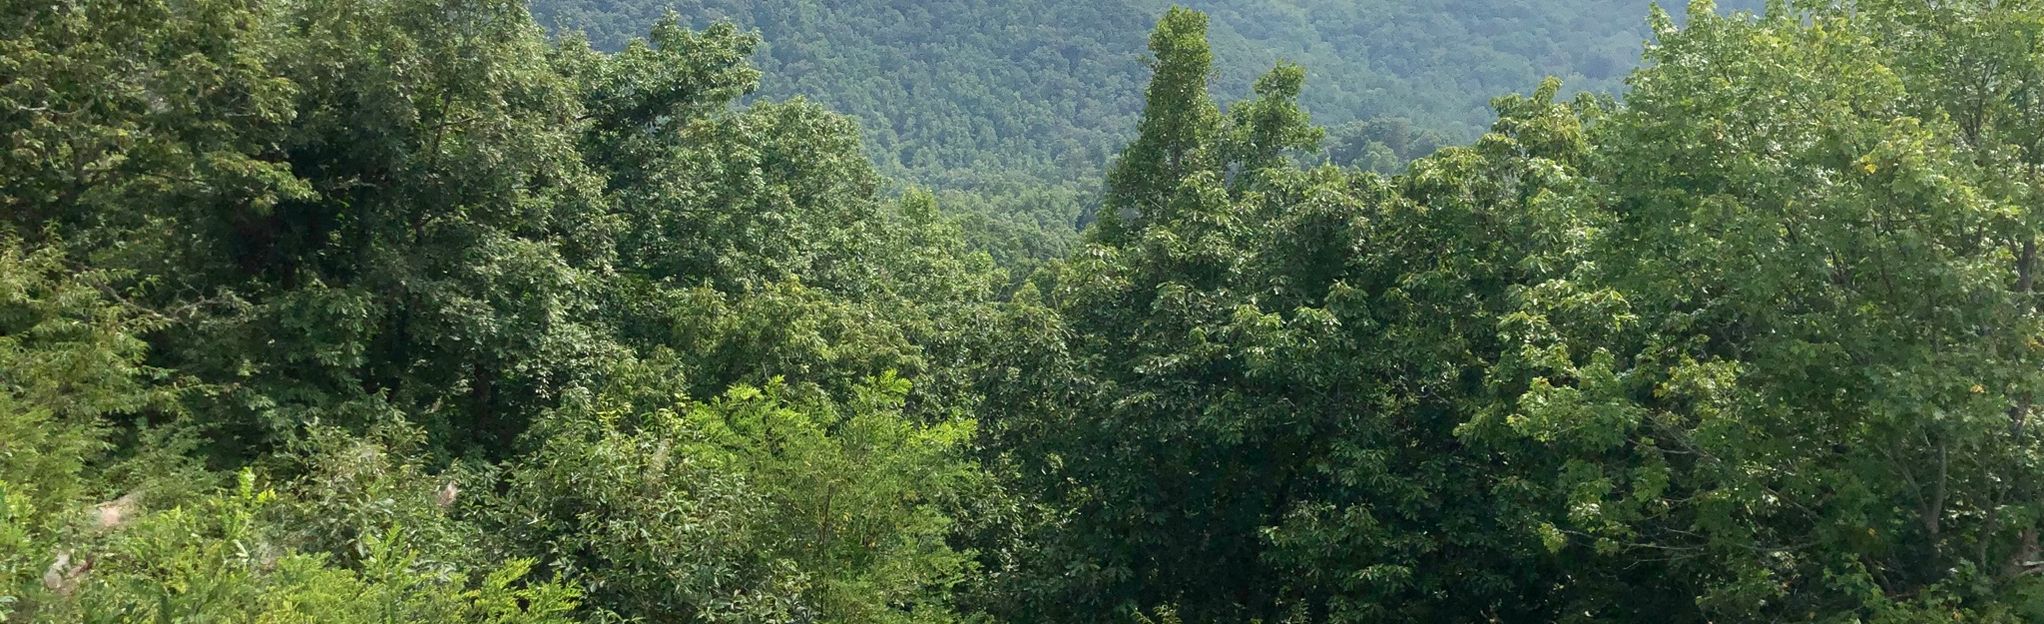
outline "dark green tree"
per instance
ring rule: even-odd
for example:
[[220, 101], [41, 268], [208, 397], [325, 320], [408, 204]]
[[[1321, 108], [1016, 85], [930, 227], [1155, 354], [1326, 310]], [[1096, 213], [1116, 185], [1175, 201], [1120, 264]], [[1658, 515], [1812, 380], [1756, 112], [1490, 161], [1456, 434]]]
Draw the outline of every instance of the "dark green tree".
[[1154, 57], [1153, 72], [1136, 140], [1115, 160], [1107, 175], [1105, 196], [1095, 229], [1097, 238], [1109, 244], [1125, 243], [1152, 220], [1159, 219], [1177, 193], [1181, 181], [1198, 173], [1219, 174], [1221, 165], [1222, 116], [1207, 91], [1212, 72], [1212, 54], [1207, 43], [1207, 17], [1202, 13], [1175, 7], [1159, 22], [1149, 44]]

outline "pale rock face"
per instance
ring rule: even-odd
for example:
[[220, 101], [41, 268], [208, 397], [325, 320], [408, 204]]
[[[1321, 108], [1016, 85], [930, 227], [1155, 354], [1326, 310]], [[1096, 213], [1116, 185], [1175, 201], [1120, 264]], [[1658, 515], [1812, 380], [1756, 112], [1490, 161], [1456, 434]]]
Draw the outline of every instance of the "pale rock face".
[[133, 519], [140, 510], [140, 495], [135, 493], [129, 493], [114, 500], [97, 505], [94, 509], [94, 525], [101, 530], [112, 530], [120, 527]]
[[457, 483], [453, 481], [449, 481], [440, 488], [435, 494], [435, 504], [442, 508], [450, 507], [456, 500], [460, 491]]
[[49, 568], [43, 573], [42, 580], [45, 587], [61, 595], [69, 595], [76, 589], [80, 581], [92, 567], [93, 563], [89, 558], [74, 564], [72, 562], [72, 555], [69, 551], [59, 553]]
[[57, 590], [62, 587], [64, 580], [64, 572], [69, 568], [71, 556], [69, 552], [58, 553], [55, 560], [42, 576], [43, 585], [48, 589]]

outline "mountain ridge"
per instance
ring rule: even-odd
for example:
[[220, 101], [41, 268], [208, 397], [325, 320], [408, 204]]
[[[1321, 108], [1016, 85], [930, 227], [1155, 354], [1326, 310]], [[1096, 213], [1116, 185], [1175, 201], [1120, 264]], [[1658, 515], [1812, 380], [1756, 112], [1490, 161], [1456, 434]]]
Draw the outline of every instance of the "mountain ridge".
[[[538, 22], [559, 32], [582, 32], [599, 48], [616, 49], [672, 10], [693, 28], [727, 20], [759, 33], [763, 41], [754, 61], [765, 73], [761, 98], [808, 97], [859, 119], [881, 169], [919, 183], [954, 187], [1015, 175], [1040, 181], [1090, 179], [1130, 137], [1148, 75], [1143, 32], [1171, 3], [1163, 0], [990, 2], [985, 0], [536, 0], [530, 4]], [[1303, 104], [1324, 126], [1383, 119], [1409, 119], [1414, 127], [1457, 141], [1472, 138], [1489, 124], [1492, 95], [1533, 90], [1545, 76], [1559, 76], [1569, 89], [1615, 93], [1646, 40], [1649, 0], [1594, 0], [1587, 2], [1468, 0], [1192, 0], [1182, 3], [1212, 16], [1216, 95], [1226, 101], [1246, 96], [1251, 82], [1279, 61], [1297, 62], [1309, 72]]]

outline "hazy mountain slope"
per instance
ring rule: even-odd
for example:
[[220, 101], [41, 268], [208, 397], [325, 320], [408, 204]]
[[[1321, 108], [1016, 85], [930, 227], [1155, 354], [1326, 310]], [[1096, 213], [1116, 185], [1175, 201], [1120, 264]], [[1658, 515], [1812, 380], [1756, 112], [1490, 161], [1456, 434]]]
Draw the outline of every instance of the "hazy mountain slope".
[[[535, 15], [542, 24], [584, 32], [600, 47], [620, 46], [670, 10], [696, 26], [727, 19], [760, 32], [766, 41], [757, 61], [768, 74], [763, 95], [774, 98], [804, 95], [860, 118], [882, 168], [940, 185], [1013, 173], [1050, 179], [1090, 177], [1131, 131], [1146, 74], [1144, 32], [1169, 3], [1157, 0], [534, 0]], [[1457, 139], [1469, 137], [1488, 123], [1490, 97], [1530, 89], [1545, 75], [1561, 76], [1574, 89], [1613, 91], [1640, 51], [1649, 0], [1183, 0], [1212, 15], [1218, 91], [1224, 98], [1246, 93], [1247, 85], [1281, 58], [1304, 63], [1311, 73], [1304, 103], [1325, 125], [1376, 117], [1403, 117]]]

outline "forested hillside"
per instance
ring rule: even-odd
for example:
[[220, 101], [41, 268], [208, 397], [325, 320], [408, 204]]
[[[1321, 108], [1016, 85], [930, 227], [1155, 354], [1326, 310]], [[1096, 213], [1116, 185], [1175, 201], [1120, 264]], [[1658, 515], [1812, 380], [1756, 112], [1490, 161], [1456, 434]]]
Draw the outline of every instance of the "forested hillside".
[[[551, 36], [518, 0], [0, 0], [0, 622], [971, 623], [1816, 622], [2025, 624], [2044, 620], [2044, 448], [2035, 423], [2044, 376], [2038, 245], [2044, 210], [2044, 3], [2028, 0], [1774, 2], [1765, 16], [1647, 13], [1652, 42], [1619, 99], [1547, 82], [1493, 99], [1489, 130], [1388, 172], [1324, 161], [1327, 151], [1380, 152], [1423, 133], [1390, 121], [1329, 131], [1310, 112], [1311, 68], [1285, 62], [1262, 68], [1240, 98], [1215, 83], [1221, 37], [1207, 13], [1172, 7], [1150, 17], [1141, 104], [1092, 193], [1030, 185], [904, 192], [869, 159], [856, 121], [813, 101], [763, 95], [757, 38], [736, 26], [659, 22], [612, 52]], [[1094, 215], [1083, 235], [1051, 235], [1076, 210]]]
[[[532, 6], [541, 24], [584, 34], [600, 48], [616, 48], [671, 11], [700, 28], [724, 20], [761, 33], [767, 43], [754, 58], [768, 77], [762, 93], [773, 99], [804, 95], [860, 119], [883, 169], [930, 185], [965, 187], [991, 176], [1058, 182], [1090, 179], [1131, 135], [1148, 71], [1142, 36], [1168, 0], [533, 0]], [[1211, 14], [1217, 94], [1230, 100], [1249, 94], [1251, 81], [1280, 59], [1305, 65], [1311, 86], [1301, 100], [1322, 124], [1399, 119], [1458, 143], [1475, 137], [1493, 118], [1487, 101], [1495, 94], [1529, 89], [1545, 76], [1562, 77], [1569, 90], [1615, 92], [1641, 51], [1650, 0], [1191, 0], [1182, 4]], [[1730, 5], [1758, 9], [1758, 1]]]

